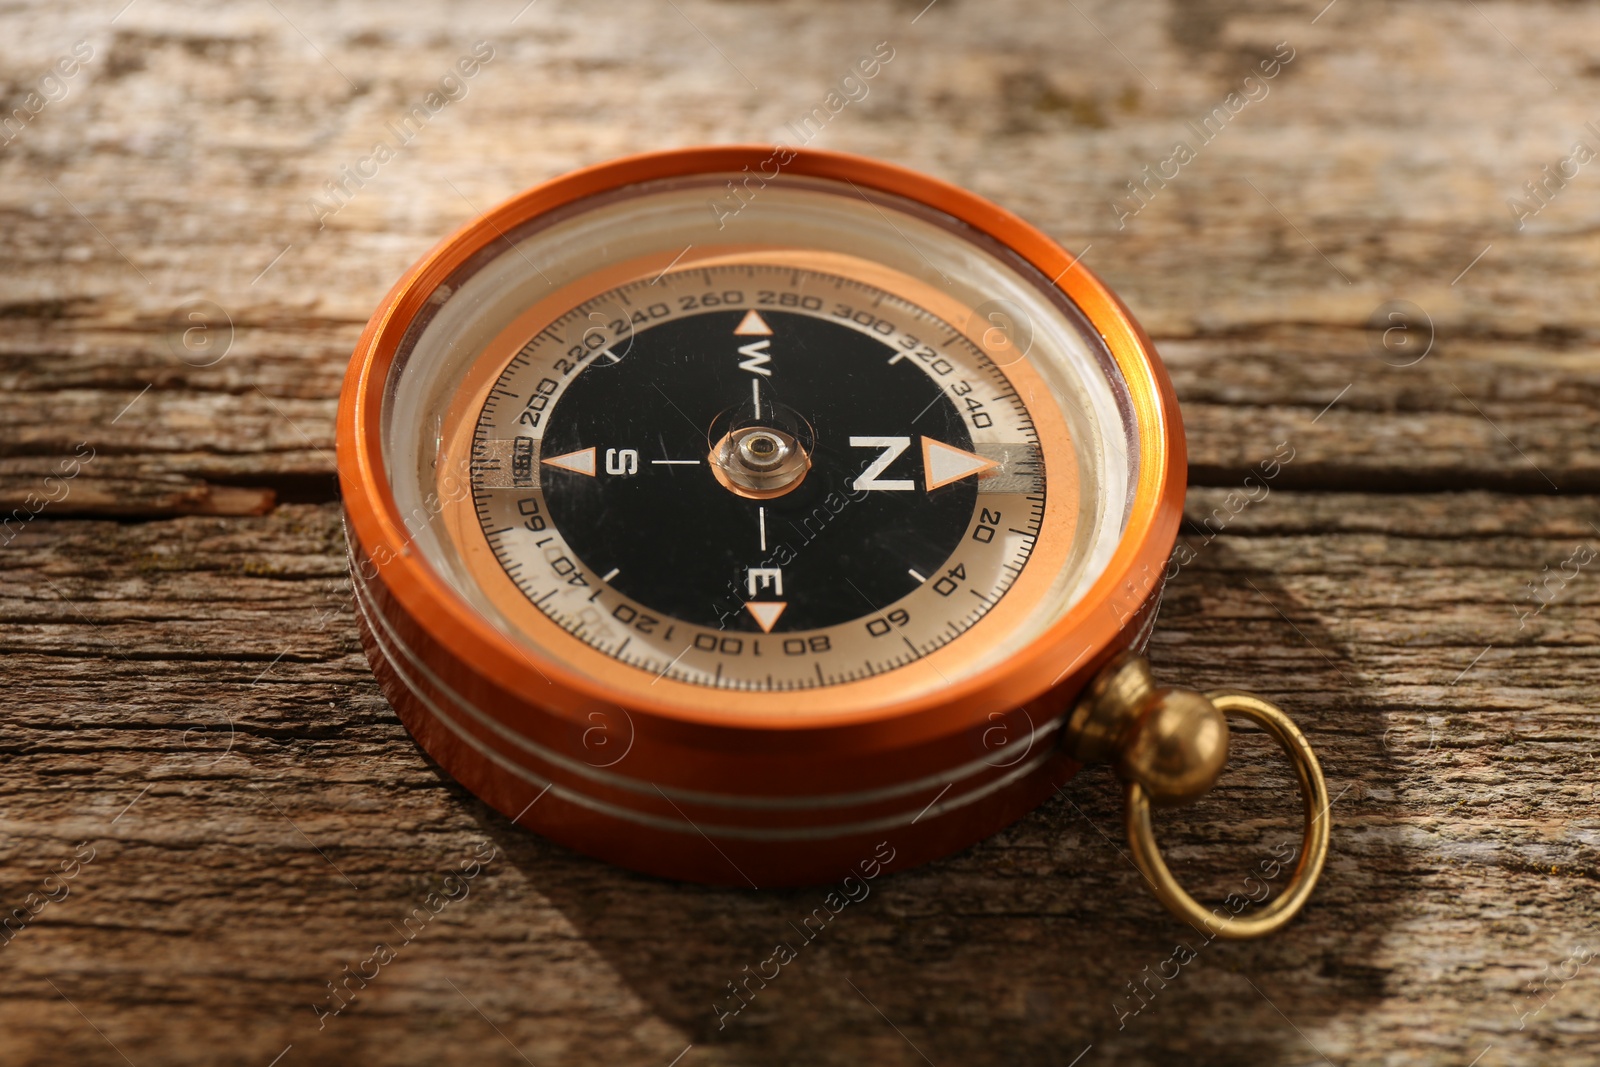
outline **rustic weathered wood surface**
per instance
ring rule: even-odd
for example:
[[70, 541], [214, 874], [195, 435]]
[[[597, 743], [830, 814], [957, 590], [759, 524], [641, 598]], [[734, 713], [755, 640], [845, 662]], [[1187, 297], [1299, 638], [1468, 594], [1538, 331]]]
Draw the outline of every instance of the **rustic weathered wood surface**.
[[[626, 1064], [1600, 1063], [1600, 818], [1595, 809], [1600, 575], [1562, 562], [1600, 544], [1600, 160], [1578, 168], [1520, 228], [1506, 201], [1599, 135], [1600, 8], [1576, 3], [944, 1], [834, 3], [655, 0], [586, 7], [565, 0], [323, 4], [270, 0], [214, 9], [147, 0], [8, 4], [0, 13], [0, 85], [13, 123], [0, 157], [0, 514], [48, 505], [1, 536], [0, 910], [56, 896], [0, 949], [0, 1064]], [[1157, 338], [1183, 398], [1192, 460], [1188, 564], [1168, 591], [1152, 655], [1162, 675], [1202, 686], [1245, 684], [1284, 703], [1313, 737], [1336, 797], [1332, 857], [1316, 901], [1290, 930], [1262, 944], [1207, 945], [1162, 913], [1119, 848], [1120, 796], [1108, 774], [1090, 771], [1013, 829], [947, 861], [885, 879], [723, 1030], [711, 1005], [818, 894], [708, 890], [623, 874], [520, 832], [429, 767], [377, 692], [355, 639], [343, 572], [331, 433], [343, 363], [365, 317], [407, 263], [475, 211], [568, 168], [646, 147], [776, 138], [880, 40], [896, 53], [867, 96], [834, 117], [818, 143], [917, 166], [992, 196], [1082, 251]], [[1295, 829], [1292, 784], [1276, 753], [1247, 737], [1216, 796], [1160, 822], [1173, 861], [1198, 888], [1224, 894]], [[483, 72], [320, 231], [308, 203], [480, 39], [496, 50]], [[314, 1004], [485, 838], [499, 857], [340, 1014], [320, 1026]], [[1294, 59], [1207, 144], [1191, 132], [1282, 41]], [[1198, 152], [1122, 229], [1112, 201], [1182, 138]], [[1228, 494], [1283, 441], [1295, 451], [1266, 498], [1233, 515]], [[198, 350], [173, 343], [195, 298], [227, 310], [232, 339], [217, 321]], [[1424, 313], [1385, 347], [1373, 314], [1393, 300]], [[70, 78], [40, 81], [81, 40], [93, 53]], [[1182, 940], [1199, 948], [1174, 979], [1150, 981]], [[77, 478], [45, 481], [77, 455]]]

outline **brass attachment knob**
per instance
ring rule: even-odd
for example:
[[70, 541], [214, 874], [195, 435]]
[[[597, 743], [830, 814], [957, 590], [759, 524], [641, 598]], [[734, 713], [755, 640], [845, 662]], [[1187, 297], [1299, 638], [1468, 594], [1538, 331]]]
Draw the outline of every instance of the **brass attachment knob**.
[[[1330, 841], [1329, 801], [1321, 768], [1304, 735], [1281, 710], [1260, 698], [1230, 690], [1207, 693], [1156, 686], [1146, 659], [1126, 651], [1111, 661], [1082, 693], [1063, 730], [1063, 746], [1079, 763], [1109, 762], [1126, 783], [1127, 829], [1134, 861], [1168, 911], [1212, 936], [1235, 940], [1260, 937], [1282, 928], [1306, 904], [1323, 868]], [[1151, 826], [1150, 807], [1179, 805], [1195, 801], [1215, 784], [1228, 758], [1228, 714], [1250, 719], [1268, 732], [1292, 760], [1304, 802], [1305, 822], [1300, 859], [1288, 886], [1279, 897], [1255, 915], [1224, 915], [1220, 909], [1207, 910], [1179, 885], [1163, 861]]]
[[1082, 696], [1069, 721], [1065, 735], [1069, 754], [1082, 763], [1111, 762], [1122, 779], [1139, 783], [1155, 806], [1175, 806], [1193, 802], [1213, 788], [1227, 761], [1229, 732], [1224, 715], [1212, 702], [1193, 689], [1157, 687], [1145, 658], [1125, 652], [1100, 672]]

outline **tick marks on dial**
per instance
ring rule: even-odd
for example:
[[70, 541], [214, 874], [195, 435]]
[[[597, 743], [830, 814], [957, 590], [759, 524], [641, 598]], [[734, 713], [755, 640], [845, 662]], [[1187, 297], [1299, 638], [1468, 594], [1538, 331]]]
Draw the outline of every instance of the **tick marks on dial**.
[[687, 646], [675, 657], [662, 670], [653, 680], [650, 684], [653, 685], [661, 680], [682, 658], [686, 654], [693, 648], [693, 643]]

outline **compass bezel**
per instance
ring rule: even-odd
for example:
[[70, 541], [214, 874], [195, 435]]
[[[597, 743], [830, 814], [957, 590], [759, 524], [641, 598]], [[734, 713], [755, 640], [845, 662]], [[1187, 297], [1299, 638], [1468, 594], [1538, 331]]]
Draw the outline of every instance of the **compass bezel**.
[[[1069, 252], [1012, 213], [952, 185], [893, 165], [838, 153], [796, 149], [786, 173], [847, 182], [933, 207], [999, 242], [1054, 283], [1091, 323], [1116, 362], [1129, 393], [1139, 452], [1137, 481], [1119, 545], [1099, 579], [1046, 631], [999, 664], [910, 698], [850, 706], [849, 686], [842, 686], [818, 709], [766, 716], [724, 706], [697, 706], [620, 690], [603, 678], [573, 670], [561, 657], [520, 648], [454, 593], [411, 547], [384, 464], [379, 427], [391, 365], [407, 331], [441, 283], [467, 261], [527, 221], [594, 196], [639, 183], [706, 173], [735, 172], [771, 156], [769, 146], [730, 146], [649, 153], [593, 166], [536, 186], [466, 224], [420, 259], [394, 286], [360, 338], [342, 396], [338, 431], [339, 467], [350, 533], [366, 559], [374, 561], [386, 592], [414, 618], [426, 619], [435, 640], [498, 685], [514, 690], [533, 665], [549, 682], [538, 694], [540, 705], [577, 712], [597, 702], [687, 725], [790, 731], [896, 722], [931, 737], [988, 712], [1018, 707], [1054, 690], [1066, 690], [1128, 639], [1127, 622], [1157, 589], [1181, 519], [1186, 453], [1175, 395], [1152, 344], [1120, 300]], [[742, 702], [759, 707], [786, 705], [785, 694], [745, 693]]]

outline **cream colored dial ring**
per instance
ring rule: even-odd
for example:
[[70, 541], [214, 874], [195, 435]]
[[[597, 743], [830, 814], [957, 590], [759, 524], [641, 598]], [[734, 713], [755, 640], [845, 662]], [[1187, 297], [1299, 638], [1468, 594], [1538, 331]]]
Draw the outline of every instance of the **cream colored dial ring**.
[[[768, 250], [712, 251], [663, 271], [634, 263], [581, 282], [510, 324], [487, 351], [447, 421], [441, 471], [470, 470], [471, 493], [446, 511], [446, 525], [472, 575], [503, 613], [531, 632], [560, 630], [651, 686], [675, 683], [748, 691], [791, 691], [860, 682], [922, 660], [936, 672], [962, 634], [1010, 599], [1036, 597], [1045, 583], [1025, 581], [1040, 554], [1059, 560], [1073, 539], [1079, 464], [1061, 416], [1025, 361], [973, 328], [973, 312], [920, 282], [850, 256]], [[814, 466], [769, 499], [739, 490], [717, 466], [718, 443], [753, 427], [799, 444]], [[1048, 580], [1059, 564], [1034, 569]]]

